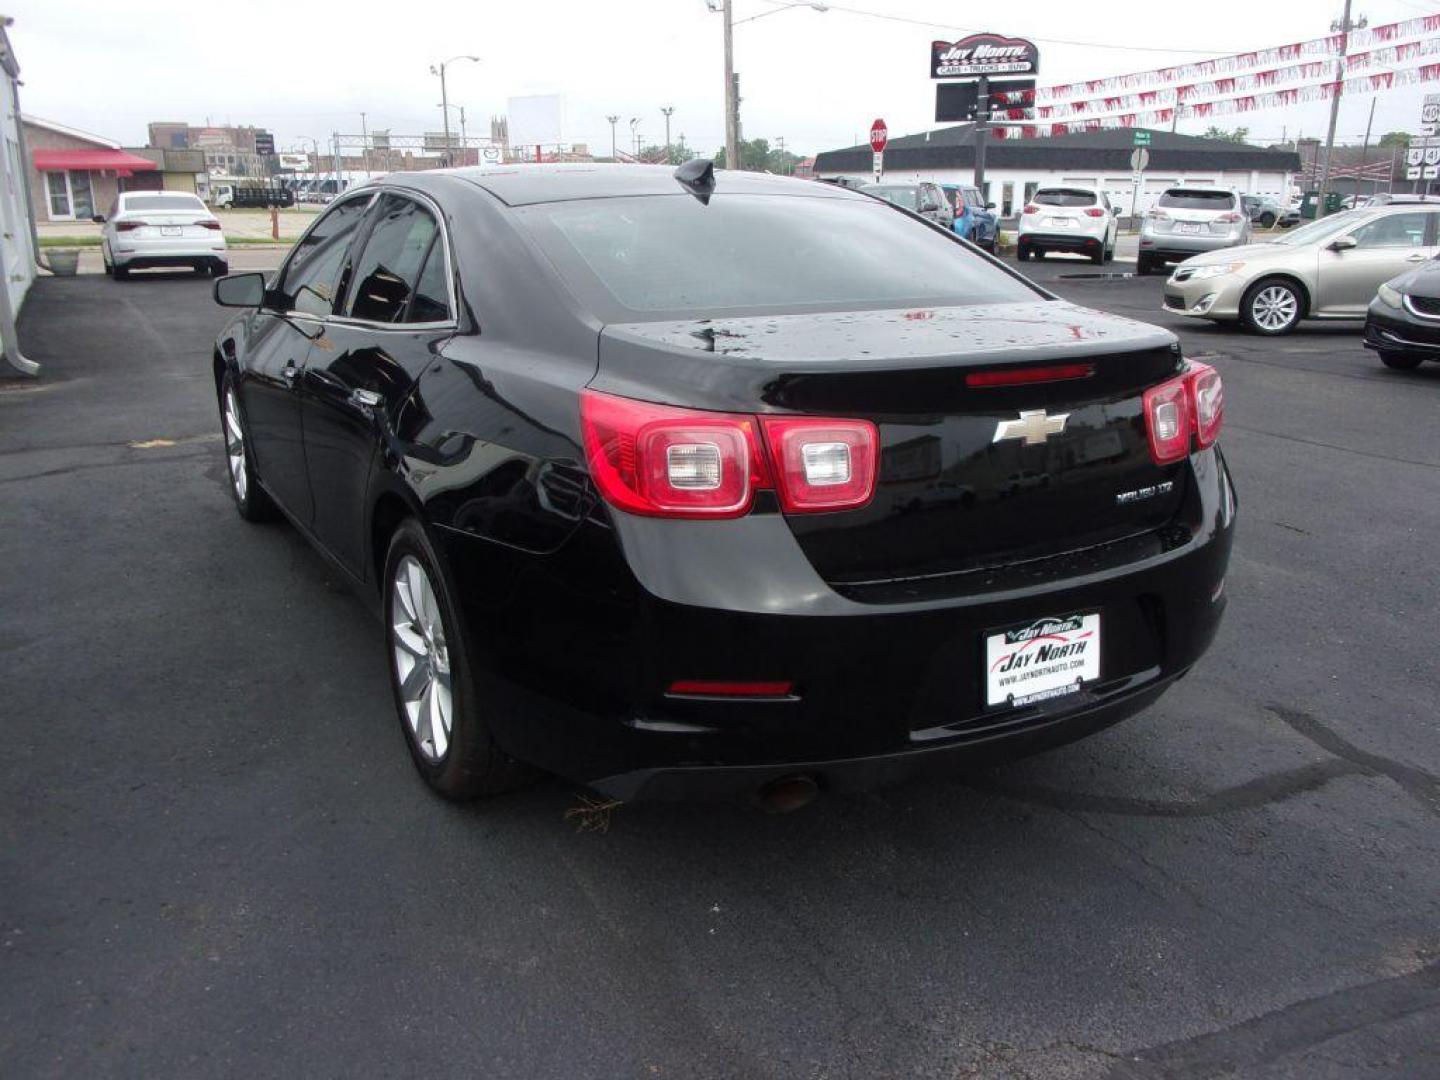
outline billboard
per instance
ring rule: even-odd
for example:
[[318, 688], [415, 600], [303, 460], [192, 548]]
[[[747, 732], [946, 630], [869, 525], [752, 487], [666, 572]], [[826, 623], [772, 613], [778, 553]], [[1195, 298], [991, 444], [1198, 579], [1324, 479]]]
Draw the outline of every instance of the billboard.
[[534, 145], [557, 145], [564, 142], [564, 98], [560, 95], [549, 94], [515, 97], [509, 98], [507, 104], [508, 134], [511, 146]]
[[1033, 75], [1038, 73], [1038, 48], [1029, 40], [988, 33], [978, 33], [953, 42], [931, 41], [931, 78], [971, 78], [998, 74]]

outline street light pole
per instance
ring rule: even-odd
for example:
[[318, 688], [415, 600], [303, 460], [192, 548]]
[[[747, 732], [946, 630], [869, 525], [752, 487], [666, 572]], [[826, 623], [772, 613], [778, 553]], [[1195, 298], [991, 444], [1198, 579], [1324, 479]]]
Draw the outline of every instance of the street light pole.
[[616, 125], [619, 119], [619, 115], [607, 115], [606, 118], [610, 125], [612, 130], [612, 163], [618, 160], [616, 141]]
[[362, 162], [364, 170], [368, 175], [370, 171], [370, 165], [368, 139], [368, 130], [365, 111], [361, 111], [360, 115], [362, 122]]
[[629, 125], [631, 129], [633, 150], [634, 157], [638, 160], [639, 154], [639, 138], [638, 129], [639, 117], [630, 119]]
[[451, 162], [450, 154], [452, 149], [448, 113], [448, 97], [446, 81], [446, 69], [449, 64], [459, 60], [467, 60], [473, 62], [480, 62], [480, 57], [474, 55], [462, 54], [450, 58], [435, 65], [431, 65], [431, 73], [439, 76], [442, 92], [442, 108], [444, 143], [444, 150], [443, 161], [445, 166], [449, 166]]
[[733, 29], [732, 0], [723, 0], [723, 34], [725, 97], [725, 134], [726, 168], [735, 169], [740, 168], [738, 137], [738, 123], [733, 52]]
[[660, 109], [665, 118], [665, 146], [667, 163], [669, 163], [671, 143], [671, 116], [674, 111], [674, 106], [665, 106]]

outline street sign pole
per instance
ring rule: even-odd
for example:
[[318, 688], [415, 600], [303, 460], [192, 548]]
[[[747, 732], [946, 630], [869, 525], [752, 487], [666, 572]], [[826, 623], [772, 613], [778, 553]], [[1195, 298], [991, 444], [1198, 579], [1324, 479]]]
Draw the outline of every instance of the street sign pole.
[[1149, 151], [1146, 147], [1149, 141], [1149, 132], [1136, 131], [1135, 136], [1135, 145], [1130, 158], [1132, 173], [1132, 191], [1131, 228], [1135, 229], [1138, 216], [1138, 200], [1143, 179], [1143, 173], [1149, 162]]
[[982, 75], [978, 80], [977, 91], [977, 122], [974, 129], [974, 185], [981, 193], [982, 204], [985, 200], [985, 162], [988, 137], [990, 112], [989, 95], [989, 78]]
[[873, 170], [875, 183], [879, 183], [883, 174], [883, 153], [888, 141], [888, 129], [883, 119], [878, 118], [872, 122], [869, 134], [869, 140], [873, 153]]

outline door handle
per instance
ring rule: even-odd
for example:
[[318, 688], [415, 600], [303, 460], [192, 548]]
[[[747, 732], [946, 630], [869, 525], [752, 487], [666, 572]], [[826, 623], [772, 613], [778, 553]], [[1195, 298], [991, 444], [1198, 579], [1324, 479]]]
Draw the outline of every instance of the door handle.
[[300, 369], [291, 360], [282, 371], [281, 374], [287, 384], [292, 385], [300, 373]]
[[1411, 255], [1406, 258], [1406, 261], [1412, 263], [1426, 262], [1429, 257], [1423, 254], [1416, 253]]
[[365, 410], [374, 409], [382, 404], [383, 398], [379, 393], [364, 389], [353, 389], [350, 394], [348, 399], [351, 404]]

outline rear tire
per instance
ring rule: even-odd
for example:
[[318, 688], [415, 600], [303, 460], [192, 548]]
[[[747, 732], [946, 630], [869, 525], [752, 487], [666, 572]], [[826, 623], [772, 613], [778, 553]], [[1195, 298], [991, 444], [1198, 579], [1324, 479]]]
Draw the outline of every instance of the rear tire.
[[226, 276], [229, 272], [228, 262], [224, 260], [214, 260], [210, 266], [210, 270], [213, 276], [217, 277]]
[[130, 272], [128, 268], [117, 264], [111, 266], [111, 278], [116, 281], [123, 281], [129, 278]]
[[1136, 276], [1148, 276], [1153, 272], [1154, 265], [1150, 257], [1144, 254], [1137, 255], [1136, 268]]
[[1297, 286], [1285, 280], [1272, 278], [1255, 283], [1245, 294], [1240, 305], [1241, 322], [1254, 333], [1270, 336], [1279, 336], [1292, 331], [1299, 322], [1304, 312], [1304, 302]]
[[1102, 242], [1100, 248], [1090, 256], [1091, 261], [1093, 265], [1103, 265], [1107, 260], [1107, 250]]
[[1423, 357], [1394, 351], [1385, 350], [1379, 353], [1380, 359], [1386, 367], [1396, 370], [1413, 370], [1419, 367], [1423, 362]]
[[503, 791], [523, 779], [526, 770], [502, 752], [493, 741], [470, 661], [467, 637], [447, 577], [425, 531], [413, 517], [402, 521], [391, 539], [384, 572], [384, 609], [392, 692], [400, 726], [417, 769], [433, 791], [452, 800], [466, 800]]
[[1263, 213], [1258, 221], [1261, 227], [1267, 229], [1271, 229], [1275, 225], [1276, 219], [1274, 214], [1270, 213]]
[[1031, 258], [1031, 249], [1024, 245], [1017, 246], [1017, 260], [1021, 262], [1028, 262]]

